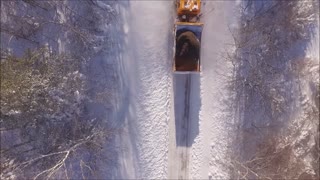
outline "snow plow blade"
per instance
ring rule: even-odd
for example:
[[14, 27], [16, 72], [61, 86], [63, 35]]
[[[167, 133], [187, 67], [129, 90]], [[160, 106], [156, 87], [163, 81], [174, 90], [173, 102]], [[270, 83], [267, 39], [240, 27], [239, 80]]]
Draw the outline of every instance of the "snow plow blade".
[[[175, 35], [174, 52], [174, 56], [173, 71], [176, 72], [200, 72], [200, 58], [201, 40], [201, 36], [203, 28], [203, 23], [195, 23], [181, 22], [177, 22], [175, 25], [175, 31], [174, 29]], [[187, 44], [189, 45], [184, 45]]]

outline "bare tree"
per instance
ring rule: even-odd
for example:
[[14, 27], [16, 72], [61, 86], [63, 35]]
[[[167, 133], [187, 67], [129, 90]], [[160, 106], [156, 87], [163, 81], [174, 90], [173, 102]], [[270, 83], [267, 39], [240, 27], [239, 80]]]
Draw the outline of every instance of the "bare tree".
[[[99, 119], [88, 119], [86, 109], [86, 105], [90, 100], [87, 95], [86, 78], [79, 70], [81, 66], [82, 62], [67, 55], [58, 55], [48, 52], [47, 48], [42, 48], [34, 51], [29, 50], [22, 59], [11, 55], [1, 61], [1, 117], [0, 121], [1, 127], [1, 177], [6, 178], [13, 176], [20, 178], [33, 178], [38, 179], [49, 178], [54, 175], [59, 175], [65, 178], [77, 178], [80, 174], [72, 174], [75, 168], [81, 168], [85, 173], [81, 176], [88, 177], [94, 177], [95, 164], [91, 161], [106, 158], [101, 152], [101, 145], [106, 139], [111, 131], [106, 129]], [[90, 162], [83, 152], [89, 152], [93, 151], [90, 156]]]
[[[89, 105], [109, 106], [114, 96], [111, 90], [116, 85], [110, 85], [106, 79], [110, 78], [106, 71], [112, 71], [112, 67], [103, 64], [103, 73], [97, 71], [93, 72], [89, 70], [94, 62], [92, 60], [100, 51], [107, 51], [110, 46], [108, 34], [105, 27], [115, 18], [116, 13], [111, 6], [106, 5], [101, 8], [96, 1], [83, 1], [79, 3], [75, 1], [46, 1], [25, 0], [21, 1], [1, 1], [1, 88], [0, 132], [1, 136], [1, 163], [0, 178], [28, 179], [33, 178], [39, 179], [52, 178], [62, 179], [99, 178], [99, 164], [111, 158], [103, 147], [114, 130], [107, 126], [105, 120], [106, 112], [93, 113]], [[17, 55], [17, 51], [24, 52], [24, 56]]]
[[[306, 44], [310, 41], [319, 13], [317, 1], [292, 1], [288, 2], [278, 1], [245, 1], [240, 10], [241, 15], [240, 28], [233, 31], [236, 50], [234, 54], [229, 54], [227, 58], [234, 64], [234, 77], [230, 83], [230, 88], [236, 92], [235, 99], [236, 103], [234, 107], [237, 121], [235, 137], [235, 145], [236, 149], [232, 152], [231, 171], [235, 179], [272, 179], [276, 178], [285, 179], [291, 179], [295, 177], [317, 179], [319, 175], [319, 152], [315, 153], [318, 146], [316, 142], [319, 138], [319, 107], [315, 106], [319, 97], [310, 99], [304, 97], [301, 87], [305, 80], [319, 92], [319, 80], [301, 76], [312, 66], [316, 74], [320, 64], [312, 64], [310, 59], [305, 58], [303, 52], [307, 48]], [[299, 46], [299, 53], [293, 53], [295, 46]], [[314, 162], [305, 162], [309, 157]], [[303, 69], [300, 63], [306, 63]], [[298, 150], [304, 152], [299, 154]]]
[[[84, 50], [89, 49], [93, 50], [94, 47], [99, 46], [99, 40], [95, 36], [104, 31], [101, 28], [101, 23], [110, 23], [115, 17], [116, 13], [111, 7], [108, 9], [102, 9], [97, 6], [92, 1], [84, 1], [81, 3], [71, 3], [68, 1], [43, 1], [25, 0], [23, 1], [1, 1], [1, 34], [11, 36], [10, 39], [15, 38], [19, 40], [26, 40], [25, 43], [30, 43], [36, 47], [46, 40], [51, 46], [59, 44], [58, 38], [59, 39], [67, 38], [69, 40], [64, 42], [69, 46], [79, 44], [76, 50], [81, 50], [85, 52]], [[85, 15], [90, 13], [90, 16]]]

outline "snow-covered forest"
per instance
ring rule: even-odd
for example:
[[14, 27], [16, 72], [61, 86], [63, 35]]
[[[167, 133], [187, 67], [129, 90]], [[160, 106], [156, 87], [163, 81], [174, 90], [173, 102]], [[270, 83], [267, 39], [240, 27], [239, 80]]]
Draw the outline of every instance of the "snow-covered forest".
[[200, 22], [204, 23], [201, 45], [201, 72], [191, 76], [190, 118], [185, 145], [179, 144], [178, 111], [183, 102], [179, 97], [184, 87], [183, 76], [174, 74], [172, 68], [174, 36], [173, 31], [176, 15], [174, 0], [170, 1], [75, 0], [52, 0], [48, 1], [26, 0], [2, 0], [1, 5], [1, 37], [0, 142], [0, 179], [192, 179], [319, 179], [320, 139], [319, 108], [320, 94], [319, 71], [319, 1], [237, 0], [233, 1], [215, 0], [202, 1]]
[[112, 7], [116, 2], [105, 2], [101, 5], [94, 1], [84, 1], [80, 3], [73, 1], [1, 1], [1, 130], [1, 179], [43, 179], [47, 178], [60, 179], [104, 178], [104, 165], [111, 162], [112, 156], [108, 155], [103, 146], [117, 129], [108, 126], [107, 120], [114, 105], [116, 88], [116, 70], [114, 63], [105, 61], [100, 56], [107, 56], [110, 48], [114, 43], [108, 32], [110, 23], [116, 22], [117, 13]]
[[236, 129], [234, 142], [236, 148], [232, 153], [233, 158], [232, 167], [236, 178], [251, 178], [292, 179], [296, 178], [305, 179], [317, 179], [319, 175], [319, 45], [319, 1], [297, 1], [293, 2], [275, 1], [266, 2], [262, 1], [250, 1], [240, 6], [241, 13], [239, 28], [233, 31], [236, 51], [228, 56], [234, 65], [234, 76], [230, 87], [236, 92], [234, 105]]

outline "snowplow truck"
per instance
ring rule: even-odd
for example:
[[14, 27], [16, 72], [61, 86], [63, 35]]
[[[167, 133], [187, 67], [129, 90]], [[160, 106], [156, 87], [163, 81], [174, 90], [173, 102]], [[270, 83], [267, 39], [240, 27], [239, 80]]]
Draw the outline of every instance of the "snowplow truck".
[[200, 72], [200, 60], [201, 40], [201, 36], [203, 27], [203, 23], [197, 22], [199, 21], [199, 17], [201, 5], [201, 0], [177, 0], [176, 3], [178, 20], [175, 24], [174, 29], [175, 40], [174, 43], [174, 55], [173, 72]]

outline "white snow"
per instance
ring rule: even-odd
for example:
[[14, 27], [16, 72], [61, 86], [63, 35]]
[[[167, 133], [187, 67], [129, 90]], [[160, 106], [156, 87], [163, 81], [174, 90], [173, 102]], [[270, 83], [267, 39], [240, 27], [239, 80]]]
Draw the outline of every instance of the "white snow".
[[[162, 179], [166, 178], [219, 179], [231, 179], [229, 172], [229, 154], [232, 135], [233, 112], [230, 107], [232, 103], [232, 95], [228, 89], [228, 82], [231, 78], [232, 65], [223, 58], [225, 51], [232, 51], [232, 47], [229, 46], [233, 41], [229, 28], [236, 28], [238, 22], [235, 8], [242, 2], [222, 1], [207, 1], [201, 10], [205, 15], [200, 19], [204, 24], [204, 30], [202, 36], [201, 61], [202, 71], [199, 75], [191, 74], [191, 96], [189, 100], [190, 106], [190, 122], [188, 131], [190, 138], [186, 141], [191, 141], [191, 146], [179, 146], [179, 125], [184, 124], [178, 119], [183, 119], [181, 114], [185, 111], [182, 107], [185, 100], [184, 93], [187, 74], [180, 73], [173, 75], [171, 71], [173, 38], [172, 32], [175, 13], [172, 2], [163, 1], [132, 1], [125, 17], [129, 23], [123, 26], [126, 34], [127, 50], [123, 55], [123, 61], [129, 90], [128, 103], [130, 108], [127, 121], [128, 125], [135, 128], [136, 142], [130, 149], [137, 155], [137, 166], [132, 167], [137, 173], [133, 175], [127, 174], [129, 178], [145, 178], [149, 179], [158, 178]], [[318, 39], [318, 33], [309, 49], [309, 56], [319, 55]], [[318, 62], [320, 58], [315, 58]], [[132, 133], [128, 131], [128, 136]], [[213, 7], [214, 11], [210, 12]]]
[[320, 36], [319, 38], [319, 16], [317, 19], [317, 25], [315, 27], [313, 36], [311, 41], [306, 51], [306, 57], [311, 59], [315, 61], [315, 63], [318, 63], [319, 65], [319, 55], [320, 53], [319, 42], [320, 44], [319, 40]]
[[[230, 107], [232, 96], [228, 89], [228, 81], [231, 75], [232, 67], [222, 56], [225, 50], [231, 51], [229, 45], [233, 40], [228, 27], [233, 28], [237, 27], [237, 17], [233, 9], [243, 1], [207, 1], [201, 5], [203, 16], [200, 21], [205, 24], [202, 36], [201, 59], [201, 74], [190, 74], [191, 91], [190, 104], [190, 122], [188, 132], [190, 145], [179, 145], [176, 140], [180, 138], [176, 127], [181, 120], [177, 120], [183, 110], [184, 96], [186, 78], [189, 74], [172, 74], [173, 45], [174, 37], [173, 32], [175, 13], [174, 3], [170, 1], [163, 1], [151, 0], [149, 1], [120, 1], [115, 8], [103, 1], [92, 1], [100, 7], [109, 12], [117, 11], [121, 16], [121, 20], [111, 25], [104, 25], [106, 31], [111, 34], [109, 39], [113, 53], [107, 54], [105, 62], [114, 64], [115, 58], [118, 62], [119, 81], [120, 87], [114, 109], [116, 110], [110, 119], [114, 120], [114, 125], [121, 129], [115, 139], [115, 145], [120, 147], [118, 154], [118, 161], [114, 172], [106, 172], [106, 176], [112, 174], [113, 179], [176, 179], [182, 174], [191, 179], [230, 179], [227, 165], [232, 131], [231, 126], [233, 119]], [[311, 66], [307, 71], [308, 77], [319, 80], [319, 28], [315, 34], [307, 50], [307, 57], [313, 61], [315, 65]], [[308, 86], [309, 81], [302, 81], [301, 82], [303, 89], [302, 105], [314, 97], [314, 91]], [[57, 48], [59, 52], [67, 51], [66, 37], [63, 33], [57, 37]], [[67, 22], [65, 14], [59, 7], [57, 11], [59, 23]], [[305, 127], [304, 131], [296, 141], [302, 141], [306, 136], [309, 127]], [[80, 100], [79, 92], [75, 91], [76, 100]], [[297, 154], [302, 153], [304, 149], [298, 149]], [[52, 92], [58, 98], [59, 92]], [[95, 49], [100, 52], [102, 46]], [[10, 113], [20, 113], [15, 110]], [[185, 163], [187, 167], [180, 167]], [[306, 157], [307, 161], [312, 158]]]
[[216, 1], [212, 2], [208, 2], [201, 11], [208, 11], [213, 8], [216, 10], [201, 19], [205, 24], [203, 34], [202, 49], [201, 53], [202, 61], [201, 87], [201, 103], [199, 129], [200, 133], [192, 146], [192, 150], [191, 165], [192, 163], [191, 178], [204, 179], [210, 178], [215, 179], [229, 179], [226, 163], [229, 139], [228, 124], [232, 119], [228, 110], [228, 98], [230, 95], [227, 89], [227, 81], [226, 77], [230, 76], [231, 70], [231, 65], [221, 56], [225, 49], [229, 48], [225, 45], [232, 42], [232, 37], [227, 27], [233, 22], [232, 15], [234, 3], [226, 1]]
[[[175, 14], [173, 3], [165, 1], [131, 1], [129, 8], [123, 11], [125, 22], [123, 28], [126, 35], [125, 39], [127, 43], [126, 50], [122, 55], [125, 75], [124, 79], [128, 87], [127, 100], [129, 110], [126, 115], [127, 129], [122, 136], [129, 137], [135, 135], [135, 144], [127, 145], [127, 150], [131, 151], [122, 157], [127, 169], [135, 169], [134, 173], [125, 172], [125, 178], [140, 178], [153, 179], [178, 178], [179, 170], [179, 161], [188, 160], [189, 166], [184, 177], [202, 179], [213, 178], [211, 179], [221, 178], [225, 179], [229, 178], [228, 173], [223, 165], [226, 161], [226, 155], [228, 144], [228, 135], [227, 124], [231, 120], [227, 105], [229, 93], [226, 88], [226, 77], [231, 71], [231, 66], [220, 56], [226, 47], [227, 42], [231, 42], [231, 35], [228, 30], [228, 24], [234, 23], [232, 19], [232, 12], [233, 3], [224, 1], [218, 2], [209, 2], [203, 7], [203, 11], [210, 11], [213, 7], [217, 10], [201, 18], [205, 25], [203, 35], [201, 60], [203, 72], [199, 75], [193, 74], [191, 82], [193, 96], [190, 100], [190, 118], [191, 126], [190, 132], [195, 136], [190, 147], [180, 147], [175, 143], [176, 133], [175, 128], [176, 124], [174, 102], [180, 97], [179, 88], [183, 91], [183, 87], [174, 87], [176, 84], [172, 72], [173, 27]], [[137, 165], [129, 156], [137, 155]], [[126, 146], [127, 139], [122, 138], [122, 144]], [[184, 151], [181, 155], [188, 156], [183, 158], [175, 156]], [[179, 81], [183, 79], [175, 78]]]
[[[171, 73], [171, 48], [168, 47], [168, 42], [173, 41], [170, 29], [173, 29], [173, 23], [172, 14], [167, 11], [172, 8], [170, 2], [164, 1], [130, 1], [130, 8], [123, 10], [125, 22], [122, 26], [125, 33], [126, 50], [122, 55], [124, 79], [123, 80], [128, 88], [125, 92], [126, 104], [127, 108], [126, 112], [119, 112], [119, 117], [124, 116], [127, 126], [120, 143], [126, 146], [127, 152], [123, 154], [122, 159], [123, 171], [128, 171], [120, 178], [133, 178], [162, 179], [167, 178], [168, 142], [168, 125], [170, 109]], [[137, 160], [129, 160], [136, 155]], [[126, 145], [127, 141], [133, 144]], [[134, 142], [130, 141], [134, 139]]]

